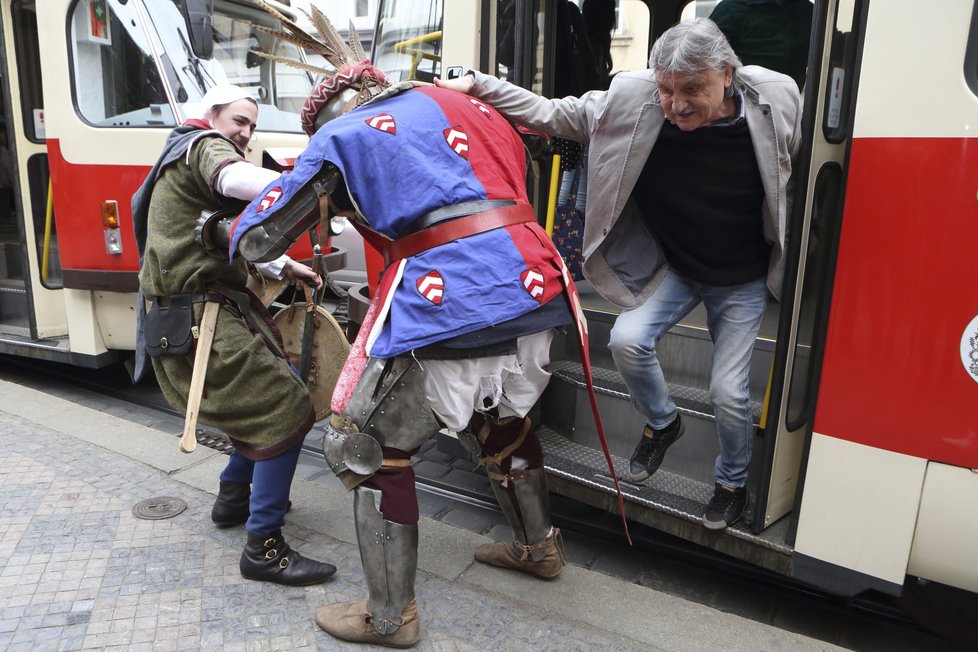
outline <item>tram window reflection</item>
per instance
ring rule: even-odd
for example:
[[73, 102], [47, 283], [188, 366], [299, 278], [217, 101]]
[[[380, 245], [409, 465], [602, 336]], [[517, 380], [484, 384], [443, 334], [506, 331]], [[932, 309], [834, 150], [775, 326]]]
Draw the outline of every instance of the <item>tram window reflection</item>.
[[165, 87], [159, 73], [147, 37], [133, 3], [122, 4], [111, 0], [100, 4], [102, 11], [98, 12], [89, 1], [78, 1], [72, 13], [71, 28], [73, 87], [77, 109], [85, 120], [97, 126], [127, 127], [138, 126], [176, 126], [176, 121], [166, 96]]

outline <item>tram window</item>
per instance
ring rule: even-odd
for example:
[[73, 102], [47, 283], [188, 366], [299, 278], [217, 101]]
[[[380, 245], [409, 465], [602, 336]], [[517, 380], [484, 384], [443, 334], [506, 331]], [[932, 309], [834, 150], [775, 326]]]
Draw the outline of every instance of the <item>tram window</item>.
[[274, 18], [256, 6], [218, 1], [210, 3], [213, 46], [211, 58], [201, 59], [191, 50], [184, 19], [174, 2], [155, 1], [144, 4], [148, 17], [147, 28], [153, 41], [153, 47], [160, 52], [160, 62], [183, 120], [211, 87], [221, 83], [231, 83], [247, 88], [260, 105], [257, 127], [258, 132], [301, 132], [299, 113], [312, 88], [313, 79], [310, 73], [270, 60], [253, 53], [257, 50], [290, 60], [301, 61], [305, 57], [297, 46], [284, 42], [255, 27], [259, 26], [277, 30], [281, 27]]
[[620, 0], [618, 4], [616, 26], [612, 34], [611, 55], [613, 63], [612, 74], [622, 71], [633, 70], [645, 70], [648, 66], [650, 43], [650, 33], [653, 19], [649, 5], [642, 0]]
[[786, 425], [789, 430], [797, 430], [810, 420], [811, 414], [815, 367], [812, 363], [811, 353], [814, 339], [822, 318], [818, 312], [824, 305], [823, 299], [830, 276], [828, 250], [838, 238], [833, 226], [839, 223], [836, 214], [840, 207], [839, 197], [842, 186], [842, 171], [838, 163], [829, 162], [819, 170], [814, 186], [812, 219], [810, 226], [805, 269], [801, 292], [797, 335], [789, 388], [786, 417]]
[[312, 89], [313, 78], [307, 72], [254, 55], [251, 51], [255, 49], [288, 59], [300, 60], [302, 55], [295, 46], [279, 40], [255, 28], [254, 23], [274, 26], [269, 17], [258, 13], [238, 14], [217, 6], [213, 14], [214, 52], [211, 67], [228, 82], [250, 89], [260, 104], [258, 131], [272, 131], [301, 132], [299, 114]]
[[43, 102], [41, 69], [37, 33], [37, 20], [36, 5], [33, 0], [16, 0], [11, 7], [16, 56], [16, 69], [19, 80], [20, 97], [25, 135], [34, 142], [42, 142], [45, 137], [43, 130]]
[[134, 3], [109, 0], [95, 4], [88, 0], [81, 0], [75, 3], [70, 26], [73, 88], [76, 107], [82, 118], [96, 126], [115, 127], [176, 126], [175, 118], [168, 101], [164, 85]]
[[443, 0], [400, 0], [381, 4], [382, 13], [379, 17], [374, 46], [373, 63], [385, 72], [392, 82], [415, 79], [429, 82], [441, 74], [442, 28], [444, 9]]
[[30, 206], [35, 241], [37, 249], [37, 259], [41, 268], [40, 278], [43, 285], [50, 289], [62, 288], [63, 283], [59, 252], [59, 245], [53, 207], [48, 206], [48, 194], [50, 190], [50, 177], [47, 154], [37, 154], [28, 158], [27, 169], [29, 182]]
[[969, 32], [968, 41], [965, 57], [965, 67], [964, 69], [966, 82], [974, 94], [978, 95], [978, 6], [976, 4], [972, 18], [971, 28]]

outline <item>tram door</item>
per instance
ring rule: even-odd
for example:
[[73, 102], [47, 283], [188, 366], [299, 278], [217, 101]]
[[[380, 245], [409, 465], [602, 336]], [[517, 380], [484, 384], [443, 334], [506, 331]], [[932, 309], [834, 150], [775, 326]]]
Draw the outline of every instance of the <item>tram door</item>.
[[38, 20], [35, 0], [15, 0], [4, 4], [0, 10], [0, 42], [0, 86], [3, 92], [0, 107], [0, 335], [33, 340], [61, 336], [67, 334], [67, 323], [61, 288], [61, 273], [53, 208], [48, 205], [49, 181], [41, 76], [42, 58], [38, 45]]
[[784, 284], [768, 408], [761, 426], [763, 434], [761, 463], [754, 530], [760, 531], [794, 508], [804, 471], [802, 463], [812, 423], [827, 319], [845, 187], [846, 159], [854, 101], [851, 90], [858, 73], [857, 38], [861, 32], [866, 0], [815, 0], [808, 69], [803, 95], [802, 148], [795, 166]]

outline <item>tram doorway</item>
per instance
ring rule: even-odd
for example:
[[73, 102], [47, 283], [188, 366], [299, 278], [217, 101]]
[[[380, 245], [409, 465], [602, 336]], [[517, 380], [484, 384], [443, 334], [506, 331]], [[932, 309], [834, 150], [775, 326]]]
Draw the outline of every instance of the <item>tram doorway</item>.
[[46, 140], [36, 2], [32, 0], [15, 0], [0, 12], [0, 44], [0, 90], [2, 97], [0, 104], [0, 337], [30, 340], [62, 336], [67, 332], [65, 309], [61, 300], [37, 300], [39, 295], [60, 294], [62, 285], [58, 242], [53, 205], [49, 205], [50, 185]]

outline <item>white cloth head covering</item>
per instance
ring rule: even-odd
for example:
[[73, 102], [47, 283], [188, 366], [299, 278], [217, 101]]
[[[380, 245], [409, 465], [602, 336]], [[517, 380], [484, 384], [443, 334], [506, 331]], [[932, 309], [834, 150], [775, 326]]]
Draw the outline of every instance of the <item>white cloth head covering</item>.
[[185, 105], [185, 113], [188, 118], [198, 118], [211, 122], [214, 117], [214, 107], [222, 106], [243, 99], [248, 99], [257, 105], [257, 101], [252, 97], [248, 90], [238, 86], [224, 83], [216, 85], [208, 90], [199, 103]]

